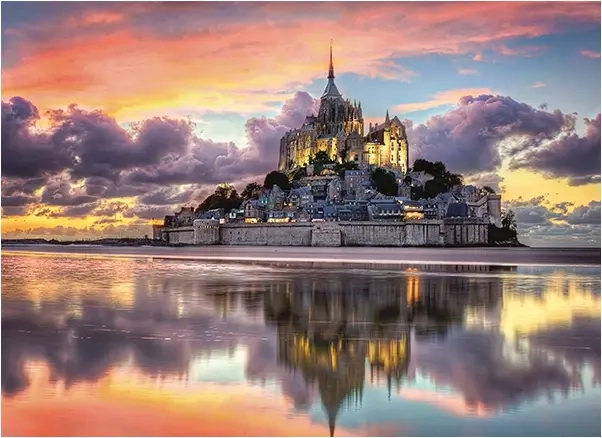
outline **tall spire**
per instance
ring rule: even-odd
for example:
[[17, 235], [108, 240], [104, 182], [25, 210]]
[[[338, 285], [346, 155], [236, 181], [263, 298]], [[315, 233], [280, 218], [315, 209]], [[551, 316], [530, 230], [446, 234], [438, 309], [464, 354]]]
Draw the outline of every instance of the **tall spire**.
[[390, 125], [390, 119], [388, 110], [387, 108], [385, 122], [385, 127], [389, 127]]
[[333, 79], [335, 78], [334, 73], [333, 59], [332, 52], [332, 44], [333, 42], [331, 38], [330, 43], [330, 57], [329, 70], [328, 79]]

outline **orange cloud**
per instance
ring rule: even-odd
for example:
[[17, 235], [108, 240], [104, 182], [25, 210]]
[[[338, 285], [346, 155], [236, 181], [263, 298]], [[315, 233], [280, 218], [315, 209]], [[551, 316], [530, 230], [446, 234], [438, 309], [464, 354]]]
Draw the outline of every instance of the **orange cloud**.
[[[483, 2], [479, 3], [444, 3], [438, 4], [414, 3], [411, 9], [402, 4], [379, 3], [344, 5], [340, 3], [315, 3], [309, 12], [305, 4], [287, 3], [255, 3], [245, 17], [239, 4], [231, 8], [237, 16], [226, 19], [219, 15], [215, 5], [196, 4], [172, 6], [150, 4], [125, 6], [122, 12], [96, 10], [78, 19], [87, 24], [112, 24], [102, 32], [91, 26], [78, 32], [75, 38], [64, 38], [59, 19], [46, 24], [44, 37], [28, 38], [26, 29], [5, 43], [11, 52], [19, 54], [20, 59], [3, 68], [2, 97], [21, 95], [35, 102], [42, 110], [64, 106], [73, 102], [107, 110], [116, 117], [131, 120], [138, 114], [153, 111], [163, 113], [166, 108], [180, 107], [247, 112], [268, 110], [297, 84], [303, 85], [325, 75], [329, 40], [335, 35], [335, 68], [337, 74], [353, 73], [391, 80], [407, 81], [417, 74], [393, 59], [429, 53], [448, 54], [474, 53], [492, 46], [508, 56], [528, 49], [509, 49], [499, 41], [556, 33], [558, 20], [599, 23], [600, 10], [593, 3], [554, 4]], [[208, 26], [194, 25], [195, 21], [203, 20], [205, 12], [217, 14]], [[148, 20], [153, 27], [145, 28], [128, 20], [134, 15], [137, 21]], [[163, 22], [178, 19], [177, 31], [173, 31], [173, 22]]]
[[[111, 369], [100, 381], [93, 383], [77, 383], [66, 388], [63, 381], [49, 383], [50, 371], [44, 363], [30, 363], [27, 369], [30, 385], [26, 391], [9, 398], [2, 396], [2, 435], [19, 436], [327, 436], [329, 426], [316, 424], [306, 415], [289, 416], [290, 404], [284, 397], [277, 396], [269, 390], [247, 385], [222, 385], [205, 382], [201, 385], [176, 379], [162, 378], [160, 386], [155, 379], [140, 374], [136, 369], [124, 367]], [[270, 421], [256, 421], [267, 413], [270, 412]], [[351, 435], [350, 431], [341, 429], [341, 435]]]
[[400, 112], [406, 113], [422, 111], [442, 106], [457, 104], [460, 99], [461, 98], [469, 95], [476, 96], [484, 94], [496, 94], [488, 88], [467, 88], [465, 89], [457, 89], [449, 90], [437, 93], [429, 100], [421, 102], [416, 102], [397, 105], [394, 109]]

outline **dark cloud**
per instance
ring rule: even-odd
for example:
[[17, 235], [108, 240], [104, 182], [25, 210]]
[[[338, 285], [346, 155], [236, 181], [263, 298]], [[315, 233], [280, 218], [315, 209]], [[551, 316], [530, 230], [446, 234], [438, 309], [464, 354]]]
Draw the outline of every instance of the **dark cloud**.
[[25, 206], [35, 202], [36, 198], [35, 197], [19, 195], [12, 196], [2, 196], [1, 203], [3, 207], [16, 207]]
[[601, 117], [599, 113], [594, 119], [585, 119], [586, 127], [586, 133], [583, 138], [575, 133], [566, 134], [535, 148], [526, 150], [521, 154], [510, 161], [509, 169], [517, 169], [524, 168], [533, 170], [554, 178], [568, 178], [571, 185], [580, 185], [600, 182], [601, 142]]
[[[101, 111], [85, 111], [73, 105], [66, 110], [54, 110], [47, 113], [52, 127], [47, 131], [36, 133], [35, 124], [40, 117], [36, 106], [19, 96], [2, 103], [2, 200], [6, 207], [19, 207], [38, 204], [65, 207], [61, 210], [48, 213], [54, 216], [72, 216], [102, 212], [94, 209], [104, 199], [135, 197], [141, 205], [128, 211], [127, 217], [158, 217], [155, 213], [171, 212], [183, 204], [198, 204], [220, 183], [260, 179], [277, 166], [280, 137], [288, 130], [299, 127], [306, 116], [316, 112], [318, 102], [306, 93], [298, 92], [284, 103], [281, 113], [273, 118], [253, 118], [246, 122], [248, 144], [245, 148], [233, 143], [217, 142], [197, 137], [193, 131], [194, 125], [188, 121], [157, 117], [134, 124], [129, 131], [120, 127], [114, 119]], [[33, 196], [34, 192], [44, 187], [39, 198]], [[191, 185], [181, 190], [177, 185]], [[10, 210], [3, 210], [5, 216]]]
[[582, 224], [601, 225], [601, 203], [598, 201], [592, 201], [586, 206], [579, 206], [574, 209], [571, 213], [567, 215], [565, 219], [568, 223], [573, 225], [578, 224]]
[[61, 145], [55, 145], [50, 136], [42, 133], [36, 133], [32, 130], [40, 117], [37, 107], [22, 97], [11, 97], [7, 103], [3, 101], [1, 106], [2, 118], [2, 148], [1, 152], [2, 158], [2, 164], [1, 169], [3, 177], [36, 178], [49, 174], [60, 172], [68, 166], [71, 161], [67, 152]]
[[123, 216], [127, 218], [137, 217], [143, 219], [161, 219], [168, 215], [173, 214], [176, 208], [169, 206], [155, 206], [137, 205], [123, 212]]
[[[514, 155], [520, 151], [534, 146], [545, 140], [552, 140], [562, 133], [574, 130], [575, 116], [564, 114], [558, 110], [551, 112], [535, 108], [527, 104], [517, 102], [510, 97], [487, 95], [476, 96], [466, 96], [460, 99], [458, 107], [442, 115], [432, 117], [424, 124], [416, 125], [408, 124], [408, 137], [414, 156], [434, 161], [443, 161], [452, 171], [467, 174], [496, 171], [501, 167], [503, 155]], [[506, 151], [499, 144], [512, 139], [514, 143], [506, 146]]]

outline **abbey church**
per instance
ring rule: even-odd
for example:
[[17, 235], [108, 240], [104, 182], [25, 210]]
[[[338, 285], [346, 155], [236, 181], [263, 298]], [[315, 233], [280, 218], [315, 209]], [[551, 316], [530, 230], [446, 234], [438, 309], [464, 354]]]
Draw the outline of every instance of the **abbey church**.
[[366, 134], [361, 103], [352, 102], [348, 99], [344, 99], [334, 82], [335, 79], [331, 45], [330, 52], [330, 61], [327, 85], [322, 95], [318, 115], [308, 116], [300, 128], [286, 133], [280, 142], [279, 169], [283, 171], [306, 165], [317, 152], [324, 151], [336, 162], [354, 161], [361, 165], [370, 165], [395, 169], [405, 173], [409, 167], [408, 144], [405, 127], [396, 116], [391, 119], [387, 110], [384, 122], [380, 124], [370, 125]]

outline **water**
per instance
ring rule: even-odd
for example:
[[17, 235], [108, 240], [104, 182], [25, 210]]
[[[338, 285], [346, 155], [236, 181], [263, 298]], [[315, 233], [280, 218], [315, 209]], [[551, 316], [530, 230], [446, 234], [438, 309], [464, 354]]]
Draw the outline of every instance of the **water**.
[[[522, 251], [522, 263], [514, 267], [502, 252], [478, 250], [480, 264], [457, 264], [475, 257], [475, 251], [381, 252], [391, 264], [365, 263], [369, 257], [357, 248], [355, 265], [339, 262], [353, 258], [353, 252], [315, 252], [313, 264], [288, 260], [310, 255], [284, 250], [286, 262], [261, 261], [275, 256], [266, 249], [221, 249], [213, 254], [220, 262], [203, 259], [212, 254], [159, 248], [30, 247], [2, 249], [2, 435], [171, 436], [225, 435], [364, 436], [600, 436], [600, 267], [588, 259]], [[254, 262], [226, 261], [231, 255], [252, 258]], [[439, 264], [419, 264], [427, 256]]]

